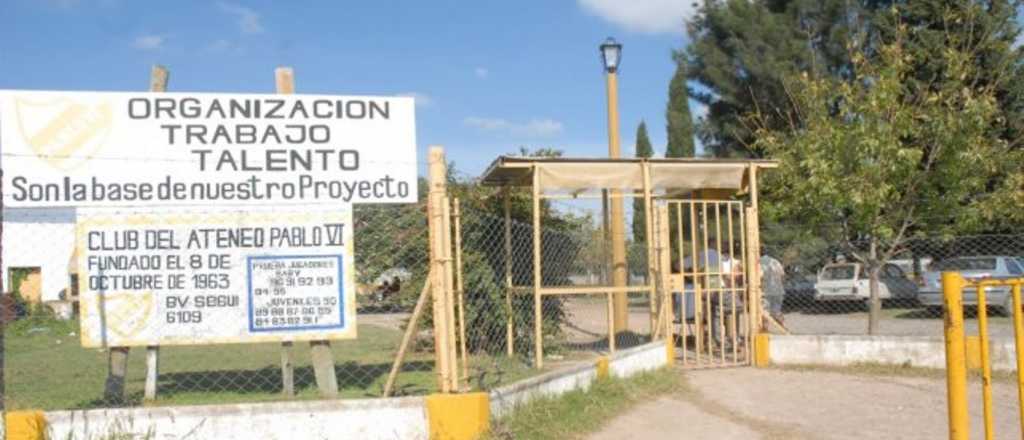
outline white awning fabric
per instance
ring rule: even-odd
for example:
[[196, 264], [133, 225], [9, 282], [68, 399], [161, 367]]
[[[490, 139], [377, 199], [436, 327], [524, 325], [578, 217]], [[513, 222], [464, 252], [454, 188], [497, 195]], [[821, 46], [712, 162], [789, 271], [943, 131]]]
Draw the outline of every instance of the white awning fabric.
[[652, 192], [675, 192], [708, 189], [743, 189], [746, 184], [746, 177], [750, 167], [774, 168], [777, 164], [773, 161], [753, 160], [654, 159], [648, 160], [630, 159], [518, 158], [501, 157], [494, 162], [482, 178], [484, 184], [495, 186], [531, 186], [535, 170], [541, 193], [584, 193], [606, 189], [615, 189], [625, 191], [639, 191], [644, 189], [644, 166], [648, 167]]

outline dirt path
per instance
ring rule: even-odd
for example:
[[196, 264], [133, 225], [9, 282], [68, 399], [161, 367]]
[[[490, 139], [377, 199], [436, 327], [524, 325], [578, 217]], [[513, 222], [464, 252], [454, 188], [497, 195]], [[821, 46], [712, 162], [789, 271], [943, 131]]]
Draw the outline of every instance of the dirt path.
[[[639, 406], [611, 422], [590, 440], [633, 439], [855, 439], [874, 438], [897, 439], [934, 439], [947, 437], [945, 381], [932, 378], [871, 376], [828, 371], [796, 371], [745, 368], [735, 369], [686, 372], [688, 391]], [[1016, 390], [1011, 382], [994, 382], [995, 438], [1021, 438], [1017, 419]], [[971, 438], [981, 438], [980, 383], [972, 383], [970, 392]]]

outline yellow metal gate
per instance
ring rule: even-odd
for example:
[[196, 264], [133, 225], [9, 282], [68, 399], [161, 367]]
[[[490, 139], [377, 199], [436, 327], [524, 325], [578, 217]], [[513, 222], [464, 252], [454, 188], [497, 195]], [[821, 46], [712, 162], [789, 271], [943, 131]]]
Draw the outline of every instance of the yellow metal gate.
[[959, 272], [943, 272], [941, 277], [944, 303], [944, 329], [946, 356], [947, 394], [949, 438], [953, 440], [966, 440], [970, 437], [969, 433], [967, 355], [964, 320], [964, 290], [974, 290], [977, 327], [979, 342], [978, 354], [981, 374], [982, 423], [984, 438], [988, 440], [995, 438], [994, 412], [992, 382], [992, 361], [990, 357], [990, 341], [988, 317], [987, 288], [1010, 288], [1011, 312], [1015, 341], [1016, 384], [1018, 389], [1017, 417], [1021, 427], [1019, 432], [1003, 433], [997, 438], [1024, 438], [1024, 378], [1021, 374], [1024, 369], [1024, 313], [1021, 290], [1024, 285], [1024, 278], [987, 278], [967, 280]]
[[754, 239], [748, 233], [747, 222], [751, 220], [743, 201], [723, 200], [666, 200], [657, 214], [662, 284], [669, 294], [666, 301], [671, 307], [672, 335], [678, 348], [675, 355], [685, 368], [712, 368], [750, 365], [753, 315], [759, 311], [759, 305], [752, 301], [747, 282], [756, 276], [756, 268], [747, 262], [757, 263], [758, 252], [750, 244]]

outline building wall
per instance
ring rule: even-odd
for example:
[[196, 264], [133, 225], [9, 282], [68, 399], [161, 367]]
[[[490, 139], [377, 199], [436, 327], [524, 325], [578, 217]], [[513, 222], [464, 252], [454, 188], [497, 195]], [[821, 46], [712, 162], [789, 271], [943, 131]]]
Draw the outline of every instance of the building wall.
[[69, 263], [74, 247], [75, 225], [75, 211], [71, 209], [4, 209], [3, 214], [2, 256], [3, 292], [10, 292], [9, 269], [13, 267], [40, 267], [42, 276], [41, 287], [43, 301], [58, 300], [61, 292], [69, 287]]

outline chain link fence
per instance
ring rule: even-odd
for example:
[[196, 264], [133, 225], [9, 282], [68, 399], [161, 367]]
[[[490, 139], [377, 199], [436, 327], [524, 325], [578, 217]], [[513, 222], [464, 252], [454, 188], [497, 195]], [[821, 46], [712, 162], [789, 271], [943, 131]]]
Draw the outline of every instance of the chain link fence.
[[[459, 315], [465, 326], [459, 330], [459, 384], [464, 389], [486, 390], [555, 368], [577, 363], [651, 341], [651, 298], [645, 293], [627, 294], [625, 327], [612, 332], [615, 299], [604, 292], [542, 296], [540, 316], [544, 351], [544, 370], [534, 369], [533, 227], [529, 193], [512, 191], [507, 220], [503, 194], [465, 179], [450, 183], [450, 194], [461, 201], [458, 217], [461, 269], [456, 274], [463, 307]], [[882, 300], [875, 334], [930, 337], [942, 335], [941, 297], [937, 274], [953, 269], [967, 276], [1019, 276], [1024, 270], [1024, 234], [941, 237], [924, 234], [902, 241], [884, 262], [870, 264], [870, 241], [842, 241], [798, 224], [769, 224], [761, 228], [765, 254], [777, 259], [784, 268], [782, 307], [777, 317], [789, 332], [797, 334], [868, 334], [872, 271], [878, 275], [877, 296]], [[114, 349], [83, 344], [79, 287], [81, 246], [75, 252], [76, 228], [91, 214], [69, 210], [8, 210], [4, 211], [3, 254], [5, 296], [0, 297], [0, 314], [4, 319], [4, 400], [6, 409], [66, 409], [140, 405], [144, 404], [148, 348], [138, 345], [128, 350], [122, 396], [113, 399], [107, 393]], [[430, 312], [410, 325], [411, 314], [427, 282], [430, 265], [426, 204], [357, 206], [352, 211], [357, 338], [330, 341], [339, 398], [380, 397], [407, 326], [416, 326], [392, 395], [423, 395], [438, 390]], [[304, 342], [266, 342], [160, 346], [156, 400], [149, 404], [167, 405], [267, 401], [321, 398], [311, 343]], [[542, 282], [545, 287], [610, 285], [612, 244], [599, 202], [546, 200], [541, 203], [543, 215], [541, 243]], [[646, 237], [627, 222], [622, 239], [626, 244], [627, 283], [631, 286], [649, 286]], [[996, 314], [991, 321], [993, 337], [1010, 337], [1013, 327], [1005, 312], [1008, 294], [994, 289], [988, 299]], [[291, 362], [295, 395], [286, 394], [283, 357]], [[270, 215], [286, 223], [288, 210], [278, 210]], [[205, 218], [218, 212], [177, 213]], [[969, 310], [974, 298], [968, 291], [965, 303]], [[968, 310], [968, 332], [976, 324]], [[628, 220], [640, 211], [627, 209]]]
[[[275, 341], [197, 345], [166, 345], [159, 347], [156, 399], [146, 400], [147, 349], [143, 344], [124, 349], [84, 343], [82, 305], [78, 280], [97, 268], [81, 269], [80, 260], [88, 257], [76, 243], [76, 226], [107, 216], [71, 210], [8, 210], [4, 212], [3, 251], [5, 290], [0, 306], [5, 320], [3, 345], [5, 409], [76, 409], [149, 404], [166, 405], [249, 402], [320, 398], [312, 344], [301, 340], [287, 346]], [[460, 358], [459, 373], [462, 388], [485, 390], [545, 371], [580, 362], [591, 362], [597, 356], [609, 353], [609, 300], [605, 294], [543, 296], [541, 311], [545, 356], [544, 370], [533, 369], [534, 305], [532, 251], [533, 230], [522, 194], [513, 203], [506, 255], [506, 220], [497, 193], [470, 183], [451, 188], [461, 199], [461, 276], [463, 300], [465, 359]], [[339, 398], [380, 397], [416, 303], [427, 281], [430, 264], [426, 204], [357, 206], [352, 211], [357, 338], [329, 341]], [[546, 286], [592, 285], [608, 280], [607, 247], [596, 215], [546, 204], [542, 241], [543, 279]], [[418, 321], [391, 395], [423, 395], [438, 390], [430, 312]], [[620, 332], [615, 341], [617, 350], [650, 341], [648, 295], [629, 294], [629, 331]], [[224, 211], [176, 212], [169, 218], [156, 216], [148, 220], [154, 229], [169, 228], [173, 222], [200, 222], [225, 215]], [[647, 283], [645, 245], [629, 237], [630, 284]], [[116, 321], [130, 325], [139, 310], [155, 306], [163, 315], [172, 305], [126, 301]], [[121, 395], [110, 395], [111, 375], [117, 355], [126, 355]], [[306, 213], [281, 208], [267, 215], [285, 225]], [[294, 395], [287, 395], [283, 358], [290, 362]], [[240, 287], [236, 296], [209, 301], [250, 301]], [[189, 284], [196, 272], [185, 269]], [[187, 312], [173, 319], [193, 319]]]
[[[809, 232], [810, 228], [795, 224], [766, 224], [762, 229], [763, 252], [779, 261], [784, 269], [784, 291], [781, 314], [775, 314], [793, 334], [868, 334], [872, 288], [872, 271], [877, 274], [876, 294], [881, 304], [874, 333], [880, 335], [940, 337], [944, 328], [940, 276], [942, 271], [957, 271], [967, 278], [1020, 276], [1024, 271], [1024, 234], [1004, 234], [957, 236], [941, 236], [924, 233], [890, 247], [887, 243], [875, 244], [877, 253], [873, 264], [870, 255], [872, 243], [868, 240], [847, 241]], [[988, 292], [988, 307], [995, 315], [990, 322], [993, 337], [1008, 338], [1014, 334], [1009, 313], [1011, 300], [1008, 289], [994, 288]], [[968, 291], [965, 295], [968, 332], [975, 330], [977, 325], [971, 308], [976, 305], [975, 293]], [[891, 257], [883, 260], [882, 249], [891, 252]]]

